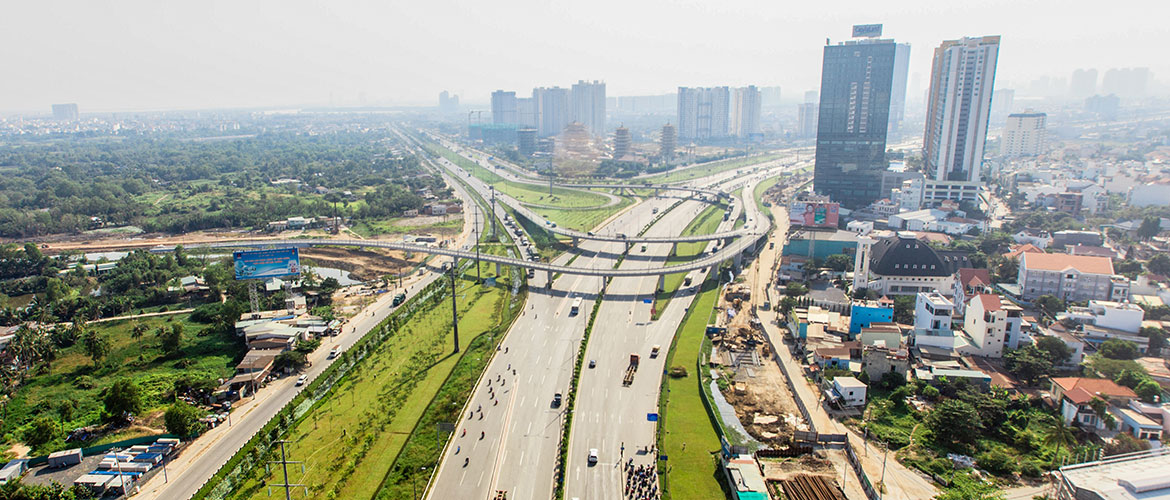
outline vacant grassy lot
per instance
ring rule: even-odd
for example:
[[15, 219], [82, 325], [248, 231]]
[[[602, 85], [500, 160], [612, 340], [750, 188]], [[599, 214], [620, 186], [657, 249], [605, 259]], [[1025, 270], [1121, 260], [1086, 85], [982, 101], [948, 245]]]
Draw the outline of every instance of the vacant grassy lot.
[[770, 210], [766, 207], [764, 207], [762, 197], [765, 192], [780, 181], [780, 176], [769, 178], [758, 184], [753, 194], [753, 199], [759, 208], [760, 212], [770, 217]]
[[569, 210], [538, 208], [532, 210], [558, 224], [558, 226], [579, 231], [590, 231], [595, 229], [605, 220], [633, 203], [629, 198], [623, 198], [621, 203], [614, 206], [602, 209], [584, 210]]
[[[29, 377], [16, 391], [6, 406], [3, 430], [7, 442], [20, 441], [22, 429], [36, 416], [48, 416], [56, 420], [63, 431], [101, 423], [103, 407], [101, 392], [120, 378], [129, 378], [143, 390], [144, 410], [139, 416], [156, 416], [157, 411], [170, 404], [174, 381], [181, 376], [200, 378], [228, 378], [233, 374], [236, 362], [243, 352], [242, 343], [223, 334], [200, 334], [206, 325], [192, 322], [189, 314], [137, 319], [150, 330], [138, 340], [130, 335], [135, 320], [112, 321], [92, 324], [88, 326], [111, 341], [110, 354], [96, 365], [86, 354], [81, 341], [58, 351], [47, 372], [39, 372]], [[179, 354], [170, 356], [164, 354], [154, 332], [160, 327], [170, 328], [175, 322], [183, 326], [182, 350]], [[101, 438], [102, 443], [150, 433], [149, 429], [133, 427]], [[62, 431], [57, 439], [33, 450], [35, 455], [79, 445], [65, 442]], [[145, 424], [161, 429], [161, 421], [146, 419]]]
[[[498, 328], [510, 301], [510, 293], [503, 284], [492, 288], [476, 285], [473, 281], [457, 281], [461, 354], [452, 356], [452, 327], [447, 299], [440, 300], [435, 306], [421, 309], [339, 382], [325, 398], [296, 424], [286, 438], [292, 442], [290, 459], [305, 461], [305, 470], [290, 468], [289, 481], [308, 485], [310, 498], [372, 498], [383, 486], [393, 464], [422, 417], [451, 375], [462, 381], [474, 370], [474, 366], [452, 374], [457, 365], [473, 351], [468, 348], [488, 331]], [[262, 481], [270, 483], [283, 481], [274, 468], [271, 475], [259, 469], [231, 498], [269, 498]], [[458, 391], [446, 390], [444, 398], [458, 400]]]
[[[682, 236], [714, 233], [722, 221], [722, 215], [725, 208], [721, 205], [714, 205], [706, 208], [683, 229]], [[656, 319], [663, 313], [675, 293], [684, 281], [686, 274], [670, 274], [665, 276], [663, 291], [657, 294], [655, 300]], [[668, 257], [664, 267], [691, 261], [704, 250], [710, 242], [695, 242], [679, 243], [674, 254]]]
[[464, 224], [461, 216], [457, 214], [446, 221], [428, 225], [404, 225], [399, 222], [410, 219], [402, 218], [374, 219], [355, 222], [350, 229], [354, 232], [364, 237], [372, 237], [385, 234], [399, 234], [435, 232], [445, 234], [458, 234]]
[[669, 462], [660, 462], [660, 469], [663, 499], [700, 500], [724, 498], [719, 471], [712, 456], [720, 450], [720, 442], [713, 423], [708, 416], [700, 395], [702, 379], [695, 371], [707, 324], [719, 293], [716, 281], [712, 279], [706, 281], [676, 334], [666, 361], [668, 367], [684, 367], [688, 375], [680, 378], [665, 376], [659, 404], [660, 419], [659, 428], [659, 446], [661, 453], [669, 457]]
[[745, 158], [735, 158], [700, 164], [661, 174], [637, 180], [636, 182], [667, 183], [686, 181], [736, 169], [748, 167], [780, 158], [783, 154], [777, 153], [769, 153]]

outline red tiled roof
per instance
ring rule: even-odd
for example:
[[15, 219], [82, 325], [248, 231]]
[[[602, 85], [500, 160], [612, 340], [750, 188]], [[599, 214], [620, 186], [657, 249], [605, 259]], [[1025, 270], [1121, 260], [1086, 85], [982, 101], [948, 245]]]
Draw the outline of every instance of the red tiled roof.
[[1021, 257], [1021, 266], [1033, 270], [1062, 271], [1072, 268], [1081, 273], [1113, 275], [1114, 271], [1111, 259], [1102, 257], [1084, 256], [1065, 254], [1031, 253], [1023, 253]]
[[1001, 300], [998, 295], [990, 294], [979, 294], [977, 296], [982, 303], [984, 311], [988, 312], [993, 311], [997, 311], [1001, 309]]
[[990, 271], [988, 269], [966, 268], [962, 268], [958, 270], [959, 280], [963, 287], [968, 287], [990, 285], [991, 283]]
[[1013, 246], [1010, 251], [1004, 254], [1004, 257], [1011, 258], [1018, 258], [1023, 253], [1044, 253], [1044, 250], [1030, 243]]
[[1074, 404], [1082, 404], [1090, 400], [1097, 395], [1105, 397], [1120, 397], [1132, 399], [1138, 397], [1131, 389], [1121, 386], [1110, 380], [1104, 379], [1073, 377], [1058, 377], [1051, 380], [1063, 389], [1065, 397], [1069, 398]]

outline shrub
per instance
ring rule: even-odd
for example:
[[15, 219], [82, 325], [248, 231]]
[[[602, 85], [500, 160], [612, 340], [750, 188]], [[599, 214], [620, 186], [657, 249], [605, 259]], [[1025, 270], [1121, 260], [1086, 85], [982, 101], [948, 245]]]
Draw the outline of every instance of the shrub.
[[980, 468], [997, 475], [1008, 475], [1017, 471], [1017, 458], [999, 450], [993, 450], [993, 451], [981, 453], [975, 457]]
[[42, 416], [35, 419], [29, 427], [25, 431], [23, 436], [25, 443], [35, 448], [52, 441], [57, 438], [60, 432], [60, 428], [57, 421], [47, 416]]
[[202, 429], [199, 419], [203, 416], [204, 412], [193, 406], [184, 402], [179, 401], [169, 407], [166, 411], [164, 417], [165, 425], [168, 432], [183, 437], [189, 437], [198, 434]]
[[672, 366], [669, 371], [670, 376], [673, 378], [682, 378], [688, 375], [686, 368], [682, 366]]
[[95, 385], [94, 379], [88, 375], [83, 375], [74, 380], [74, 386], [80, 389], [93, 389]]
[[1022, 460], [1019, 469], [1021, 474], [1027, 477], [1035, 478], [1039, 477], [1043, 474], [1043, 470], [1037, 462], [1032, 460]]

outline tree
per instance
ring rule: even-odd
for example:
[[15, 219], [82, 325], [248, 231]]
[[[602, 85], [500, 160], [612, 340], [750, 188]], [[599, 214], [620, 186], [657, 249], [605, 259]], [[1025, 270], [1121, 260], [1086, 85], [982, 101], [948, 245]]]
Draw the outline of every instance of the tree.
[[801, 284], [796, 282], [791, 282], [786, 285], [785, 294], [790, 297], [795, 297], [804, 295], [808, 293], [808, 288]]
[[35, 448], [50, 442], [57, 438], [60, 432], [60, 427], [57, 421], [51, 417], [41, 416], [33, 420], [32, 424], [24, 433], [23, 437], [25, 442], [30, 446]]
[[973, 443], [983, 430], [980, 417], [976, 410], [966, 403], [957, 399], [948, 399], [939, 404], [935, 408], [927, 417], [925, 422], [937, 441], [945, 443]]
[[118, 417], [127, 414], [134, 414], [140, 412], [143, 406], [141, 390], [132, 380], [123, 378], [116, 381], [110, 387], [106, 389], [103, 401], [107, 414], [112, 417]]
[[1160, 219], [1155, 216], [1146, 216], [1142, 221], [1137, 231], [1138, 237], [1143, 240], [1148, 240], [1157, 235], [1160, 231]]
[[1139, 332], [1139, 334], [1150, 339], [1149, 342], [1148, 353], [1153, 356], [1158, 356], [1162, 347], [1165, 345], [1166, 337], [1166, 333], [1163, 329], [1156, 327], [1142, 327]]
[[1076, 440], [1072, 430], [1061, 416], [1057, 416], [1052, 418], [1052, 425], [1045, 431], [1043, 443], [1048, 446], [1055, 446], [1056, 449], [1053, 458], [1052, 462], [1057, 463], [1060, 456], [1061, 449], [1075, 444]]
[[1058, 365], [1067, 361], [1071, 355], [1072, 349], [1062, 340], [1057, 337], [1051, 336], [1041, 336], [1036, 340], [1035, 345], [1053, 365]]
[[291, 368], [295, 370], [299, 370], [308, 364], [306, 353], [295, 351], [287, 351], [277, 355], [274, 361], [274, 369], [281, 370], [287, 368]]
[[1134, 388], [1134, 392], [1144, 401], [1149, 403], [1153, 403], [1155, 398], [1162, 393], [1161, 388], [1157, 382], [1149, 378], [1145, 378], [1138, 383]]
[[157, 334], [160, 340], [161, 347], [166, 354], [173, 354], [179, 351], [181, 347], [183, 328], [181, 323], [172, 323], [171, 328], [159, 327]]
[[191, 437], [196, 435], [202, 430], [202, 426], [198, 420], [206, 413], [193, 406], [183, 401], [178, 401], [170, 406], [166, 411], [164, 417], [165, 425], [168, 432], [183, 437]]
[[781, 313], [786, 316], [795, 308], [798, 306], [798, 300], [792, 297], [786, 296], [780, 300], [778, 305]]
[[1159, 253], [1153, 257], [1146, 263], [1146, 267], [1150, 272], [1165, 276], [1170, 276], [1170, 255], [1163, 253]]
[[1120, 339], [1111, 338], [1102, 343], [1099, 349], [1099, 353], [1106, 358], [1118, 360], [1131, 360], [1136, 359], [1139, 355], [1137, 345], [1133, 342]]
[[84, 342], [84, 349], [86, 353], [93, 361], [95, 367], [110, 353], [112, 344], [110, 340], [107, 336], [101, 334], [95, 329], [89, 328], [86, 332], [83, 338]]
[[1053, 316], [1059, 312], [1063, 312], [1066, 308], [1065, 302], [1057, 297], [1050, 295], [1042, 295], [1036, 299], [1035, 303], [1046, 315]]
[[914, 320], [915, 296], [898, 295], [894, 299], [894, 311], [893, 318], [894, 322], [901, 324], [913, 324]]
[[1013, 375], [1028, 385], [1035, 385], [1040, 379], [1053, 374], [1053, 364], [1046, 352], [1033, 345], [1028, 345], [1018, 349], [1010, 350], [1004, 355], [1005, 361], [1005, 368]]
[[845, 254], [835, 254], [828, 257], [825, 262], [825, 266], [836, 272], [844, 272], [853, 268], [854, 264], [852, 256]]

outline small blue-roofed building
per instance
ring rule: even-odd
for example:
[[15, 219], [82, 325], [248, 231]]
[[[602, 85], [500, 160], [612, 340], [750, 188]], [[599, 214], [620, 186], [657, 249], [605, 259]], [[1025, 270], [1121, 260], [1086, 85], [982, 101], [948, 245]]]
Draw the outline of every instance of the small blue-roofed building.
[[862, 328], [868, 328], [874, 323], [889, 323], [893, 321], [893, 308], [880, 305], [875, 301], [854, 301], [851, 307], [850, 321], [849, 326], [849, 334], [855, 335], [861, 332]]

